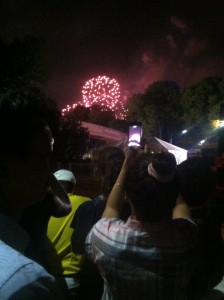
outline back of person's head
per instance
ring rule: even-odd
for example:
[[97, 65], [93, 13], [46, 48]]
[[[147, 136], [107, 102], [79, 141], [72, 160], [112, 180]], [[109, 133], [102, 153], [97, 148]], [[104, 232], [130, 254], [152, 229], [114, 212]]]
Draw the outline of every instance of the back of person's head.
[[173, 209], [175, 205], [179, 190], [179, 182], [176, 173], [176, 160], [172, 153], [164, 152], [166, 153], [160, 153], [153, 156], [146, 154], [142, 154], [133, 164], [128, 171], [127, 174], [124, 185], [127, 197], [133, 207], [138, 220], [143, 221], [160, 221], [171, 217]]
[[60, 113], [55, 103], [48, 99], [37, 90], [29, 90], [26, 92], [16, 91], [6, 92], [2, 92], [0, 96], [0, 140], [1, 142], [0, 153], [12, 153], [21, 156], [26, 156], [27, 145], [35, 138], [35, 132], [49, 126], [52, 132], [58, 127], [60, 117]]
[[96, 151], [94, 156], [95, 170], [95, 176], [99, 176], [101, 181], [101, 183], [102, 193], [105, 198], [107, 198], [114, 184], [122, 166], [125, 157], [124, 152], [121, 148], [114, 146], [106, 146], [102, 148], [101, 148]]
[[199, 157], [191, 157], [181, 163], [177, 166], [178, 172], [180, 176], [181, 186], [181, 193], [187, 203], [191, 207], [195, 207], [200, 206], [206, 203], [209, 199], [213, 193], [215, 189], [215, 174], [208, 163], [203, 158]]
[[74, 191], [76, 183], [76, 180], [74, 174], [69, 170], [64, 169], [60, 169], [53, 174], [60, 183], [63, 188], [66, 192], [68, 194], [72, 194]]
[[[171, 175], [175, 172], [176, 166], [176, 161], [175, 157], [172, 153], [166, 152], [160, 152], [162, 153], [158, 153], [153, 156], [152, 165], [153, 169], [156, 170], [156, 173], [161, 176], [161, 181], [163, 176], [165, 177], [162, 179], [166, 181], [166, 176], [170, 176]], [[169, 179], [168, 180], [169, 182]]]

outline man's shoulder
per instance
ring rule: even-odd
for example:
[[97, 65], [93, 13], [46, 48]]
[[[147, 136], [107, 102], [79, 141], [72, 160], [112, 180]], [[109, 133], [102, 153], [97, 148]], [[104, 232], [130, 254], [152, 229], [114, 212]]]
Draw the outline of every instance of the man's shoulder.
[[91, 200], [91, 198], [87, 196], [85, 196], [74, 194], [69, 194], [69, 198], [76, 199], [80, 199], [86, 201], [84, 200], [88, 201], [86, 200]]
[[18, 280], [24, 280], [24, 278], [20, 278], [21, 274], [24, 273], [28, 272], [33, 271], [32, 274], [37, 276], [41, 274], [42, 273], [48, 275], [48, 273], [39, 265], [22, 254], [6, 244], [4, 242], [0, 241], [0, 270], [1, 268], [0, 286], [1, 286], [10, 278], [13, 276], [18, 276]]
[[32, 293], [32, 288], [36, 295], [42, 294], [42, 291], [46, 291], [51, 299], [51, 292], [55, 284], [55, 288], [57, 291], [57, 286], [53, 277], [49, 274], [38, 264], [6, 244], [0, 240], [0, 267], [1, 271], [0, 282], [0, 293], [1, 297], [5, 296], [9, 297], [17, 293], [21, 297], [20, 292], [24, 294], [24, 295]]
[[[86, 201], [80, 205], [77, 211], [77, 215], [82, 216], [80, 217], [85, 217], [85, 216], [89, 217], [92, 215], [97, 215], [101, 216], [103, 211], [105, 207], [105, 202], [101, 197], [97, 197], [90, 200], [91, 201]], [[95, 219], [94, 223], [100, 219], [98, 218]]]
[[72, 222], [71, 225], [72, 228], [77, 227], [77, 226], [82, 228], [88, 228], [86, 234], [87, 234], [93, 225], [100, 219], [102, 214], [105, 207], [105, 201], [100, 197], [96, 197], [89, 201], [85, 201], [84, 203], [80, 204], [75, 214]]
[[84, 196], [79, 195], [69, 194], [69, 198], [72, 203], [75, 202], [73, 203], [77, 203], [77, 202], [81, 204], [91, 200], [91, 198]]
[[138, 221], [129, 218], [126, 222], [116, 218], [101, 218], [95, 225], [92, 229], [92, 237], [97, 236], [97, 240], [98, 239], [105, 241], [105, 243], [113, 241], [113, 245], [122, 243], [126, 244], [127, 240], [129, 241], [128, 245], [134, 245], [135, 243], [143, 246], [148, 245], [148, 247], [153, 247], [155, 246], [159, 248], [169, 249], [173, 249], [175, 248], [179, 249], [182, 247], [184, 252], [186, 250], [185, 248], [191, 247], [196, 244], [198, 237], [198, 230], [197, 225], [190, 220], [184, 219], [168, 220], [164, 222], [150, 223], [142, 223]]

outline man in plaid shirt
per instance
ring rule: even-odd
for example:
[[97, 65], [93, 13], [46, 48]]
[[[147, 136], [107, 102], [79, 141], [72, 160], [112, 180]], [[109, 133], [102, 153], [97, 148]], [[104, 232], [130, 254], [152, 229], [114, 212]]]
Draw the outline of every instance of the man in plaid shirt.
[[[90, 258], [96, 263], [105, 282], [105, 287], [102, 299], [183, 299], [187, 299], [187, 287], [195, 267], [196, 261], [195, 247], [197, 242], [197, 227], [190, 218], [190, 211], [182, 198], [178, 193], [178, 181], [175, 170], [176, 165], [175, 158], [169, 153], [160, 153], [152, 157], [141, 152], [139, 148], [126, 151], [126, 157], [121, 171], [108, 199], [106, 207], [101, 220], [93, 228], [86, 239], [86, 251]], [[132, 209], [132, 215], [125, 223], [119, 219], [119, 215], [124, 197], [128, 200]]]

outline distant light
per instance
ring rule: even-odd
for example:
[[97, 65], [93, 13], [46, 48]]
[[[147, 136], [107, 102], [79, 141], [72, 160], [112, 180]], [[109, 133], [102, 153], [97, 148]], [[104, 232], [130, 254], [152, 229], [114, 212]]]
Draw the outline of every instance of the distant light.
[[187, 128], [186, 130], [185, 128], [182, 132], [182, 134], [184, 134], [188, 132]]
[[213, 120], [212, 123], [213, 127], [217, 128], [221, 127], [224, 127], [224, 120]]
[[206, 140], [202, 140], [197, 144], [201, 145], [206, 142], [204, 141]]

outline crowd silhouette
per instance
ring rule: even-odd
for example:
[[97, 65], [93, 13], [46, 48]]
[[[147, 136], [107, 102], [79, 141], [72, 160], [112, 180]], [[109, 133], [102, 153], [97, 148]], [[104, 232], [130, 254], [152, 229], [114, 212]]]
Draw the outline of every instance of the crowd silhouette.
[[146, 299], [185, 300], [224, 299], [224, 206], [220, 180], [216, 168], [201, 157], [188, 158], [177, 166], [175, 156], [168, 152], [150, 153], [150, 145], [135, 147], [107, 145], [95, 150], [93, 160], [95, 168], [93, 178], [98, 178], [102, 191], [96, 198], [86, 197], [88, 190], [76, 196], [76, 185], [75, 170], [51, 168], [54, 140], [55, 124], [59, 124], [57, 112], [45, 98], [36, 97], [33, 93], [8, 93], [0, 97], [0, 137], [1, 141], [0, 154], [0, 299], [67, 299], [82, 300], [87, 299], [100, 300], [115, 299], [142, 300]]

